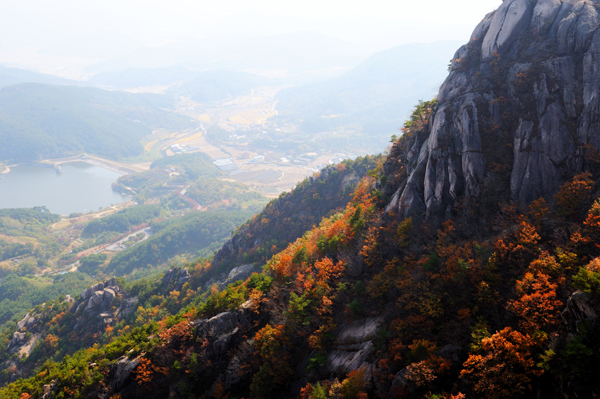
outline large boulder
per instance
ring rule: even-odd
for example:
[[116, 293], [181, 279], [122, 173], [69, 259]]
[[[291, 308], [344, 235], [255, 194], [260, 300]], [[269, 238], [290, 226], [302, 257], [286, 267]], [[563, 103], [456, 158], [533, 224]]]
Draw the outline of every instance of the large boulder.
[[219, 285], [223, 288], [234, 282], [242, 280], [246, 280], [255, 270], [254, 264], [246, 264], [244, 265], [238, 266], [232, 269], [225, 280]]
[[207, 321], [205, 327], [209, 335], [218, 336], [223, 335], [232, 331], [237, 327], [238, 321], [238, 316], [236, 312], [224, 312], [215, 316]]
[[8, 345], [7, 349], [15, 351], [17, 347], [18, 348], [27, 343], [27, 337], [25, 332], [21, 332], [18, 331], [14, 332], [11, 340]]
[[340, 375], [345, 375], [352, 371], [364, 367], [370, 370], [373, 366], [371, 364], [366, 362], [368, 356], [374, 351], [374, 347], [372, 341], [368, 341], [356, 346], [358, 347], [353, 351], [337, 350], [330, 351], [327, 355], [325, 367], [325, 373], [329, 374], [332, 373]]
[[376, 336], [376, 333], [383, 320], [382, 318], [368, 318], [362, 320], [354, 321], [343, 326], [338, 333], [335, 341], [338, 346], [344, 346], [358, 344], [373, 340]]
[[93, 293], [90, 299], [90, 302], [92, 302], [94, 306], [100, 305], [102, 303], [104, 296], [104, 291], [97, 291]]
[[113, 301], [116, 295], [114, 290], [110, 288], [107, 288], [104, 290], [103, 301], [106, 303], [110, 305]]

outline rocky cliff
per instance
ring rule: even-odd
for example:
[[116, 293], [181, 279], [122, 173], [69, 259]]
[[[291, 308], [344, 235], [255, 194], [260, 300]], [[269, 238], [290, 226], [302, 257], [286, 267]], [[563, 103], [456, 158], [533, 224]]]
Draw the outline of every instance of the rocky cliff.
[[505, 0], [499, 8], [485, 17], [474, 31], [469, 42], [458, 50], [452, 60], [449, 76], [440, 88], [437, 108], [430, 118], [426, 133], [412, 139], [406, 155], [408, 181], [393, 194], [387, 209], [397, 211], [402, 215], [425, 216], [429, 221], [439, 222], [450, 215], [456, 203], [462, 199], [481, 202], [485, 195], [487, 201], [495, 194], [501, 200], [512, 199], [516, 204], [524, 205], [541, 196], [549, 200], [563, 182], [583, 170], [593, 168], [592, 160], [600, 147], [600, 35], [598, 31], [600, 2], [588, 0]]
[[97, 337], [103, 334], [109, 326], [113, 327], [118, 321], [127, 317], [136, 310], [137, 298], [124, 291], [114, 277], [91, 286], [82, 291], [81, 296], [75, 299], [68, 295], [63, 298], [43, 304], [31, 310], [17, 324], [7, 348], [8, 354], [16, 354], [20, 362], [15, 362], [15, 355], [0, 365], [5, 369], [14, 369], [9, 376], [11, 380], [28, 375], [36, 366], [36, 362], [45, 355], [49, 346], [60, 344], [75, 350], [97, 341]]

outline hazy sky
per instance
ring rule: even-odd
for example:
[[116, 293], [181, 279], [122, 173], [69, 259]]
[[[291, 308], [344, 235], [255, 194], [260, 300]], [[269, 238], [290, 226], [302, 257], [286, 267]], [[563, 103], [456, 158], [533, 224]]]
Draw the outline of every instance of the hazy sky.
[[25, 66], [29, 62], [31, 68], [44, 69], [40, 66], [56, 63], [56, 57], [68, 57], [78, 59], [72, 63], [90, 64], [92, 60], [109, 59], [145, 46], [156, 46], [189, 39], [216, 36], [235, 36], [241, 34], [267, 35], [303, 31], [316, 31], [336, 38], [360, 43], [377, 51], [397, 45], [416, 41], [427, 42], [442, 40], [466, 40], [475, 26], [486, 14], [499, 6], [502, 0], [430, 0], [426, 1], [404, 0], [307, 0], [295, 1], [277, 0], [69, 0], [0, 0], [0, 63]]
[[[276, 33], [302, 28], [327, 32], [356, 41], [361, 36], [352, 32], [360, 32], [364, 35], [376, 36], [378, 33], [408, 24], [420, 24], [423, 31], [436, 30], [436, 25], [474, 25], [487, 13], [501, 4], [501, 0], [431, 0], [425, 1], [403, 0], [392, 1], [388, 0], [304, 0], [300, 1], [242, 0], [169, 0], [21, 0], [17, 1], [0, 0], [0, 28], [3, 32], [2, 47], [11, 47], [11, 42], [15, 44], [44, 45], [67, 36], [100, 32], [110, 32], [129, 35], [133, 39], [147, 41], [174, 40], [179, 36], [201, 36], [209, 34], [212, 28], [226, 27], [231, 30]], [[446, 38], [442, 31], [438, 33], [440, 41]], [[293, 23], [278, 24], [277, 19]], [[230, 20], [237, 21], [232, 27]], [[364, 18], [364, 27], [359, 21]]]

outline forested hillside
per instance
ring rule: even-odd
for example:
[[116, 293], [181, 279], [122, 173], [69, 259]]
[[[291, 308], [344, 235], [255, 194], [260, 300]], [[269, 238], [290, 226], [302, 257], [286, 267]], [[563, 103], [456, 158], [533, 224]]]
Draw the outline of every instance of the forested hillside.
[[182, 256], [187, 254], [188, 258], [202, 256], [206, 257], [219, 248], [223, 242], [239, 225], [253, 215], [248, 212], [197, 212], [178, 218], [172, 218], [164, 221], [151, 223], [150, 226], [154, 232], [151, 238], [129, 249], [120, 252], [112, 258], [106, 269], [105, 273], [120, 276], [131, 273], [136, 269], [149, 269], [167, 262], [176, 255]]
[[110, 92], [97, 89], [68, 86], [56, 86], [26, 83], [0, 89], [0, 140], [7, 145], [0, 146], [0, 161], [9, 162], [25, 162], [74, 155], [85, 152], [113, 159], [119, 159], [140, 155], [144, 150], [139, 140], [151, 133], [153, 128], [182, 129], [197, 126], [191, 119], [166, 110], [173, 107], [175, 101], [168, 96], [119, 92]]
[[205, 210], [241, 210], [255, 213], [259, 212], [267, 201], [263, 195], [250, 190], [247, 186], [224, 180], [225, 174], [218, 169], [207, 154], [201, 153], [174, 155], [153, 161], [149, 170], [141, 173], [127, 175], [120, 178], [112, 185], [115, 189], [125, 194], [132, 195], [139, 202], [159, 202], [162, 207], [176, 211], [189, 210], [195, 208], [201, 208]]
[[382, 161], [382, 156], [373, 157], [367, 156], [353, 161], [347, 160], [333, 167], [325, 168], [318, 174], [302, 182], [290, 193], [284, 193], [277, 199], [270, 202], [261, 213], [254, 217], [238, 229], [234, 235], [215, 256], [213, 263], [214, 267], [228, 269], [236, 265], [248, 263], [264, 263], [273, 255], [301, 236], [325, 216], [344, 207], [348, 202], [358, 182], [370, 171], [375, 169], [378, 163]]
[[[43, 207], [28, 209], [0, 209], [0, 279], [10, 273], [14, 273], [16, 268], [21, 276], [32, 274], [44, 267], [50, 258], [58, 254], [62, 250], [62, 246], [48, 228], [50, 224], [59, 221], [61, 216], [50, 213]], [[17, 257], [15, 261], [10, 263], [6, 261]]]
[[[259, 266], [275, 251], [274, 243], [283, 248], [320, 220], [321, 216], [343, 208], [350, 199], [353, 189], [363, 176], [378, 165], [381, 159], [376, 157], [366, 157], [353, 161], [349, 160], [335, 167], [325, 169], [318, 175], [306, 180], [291, 192], [274, 201], [260, 214], [237, 231], [231, 241], [244, 242], [240, 237], [255, 236], [260, 242], [243, 260], [241, 251], [235, 255], [222, 250], [214, 261], [200, 259], [187, 264], [185, 269], [168, 270], [161, 279], [139, 277], [156, 275], [157, 267], [174, 255], [180, 258], [193, 253], [207, 255], [221, 243], [201, 249], [207, 240], [215, 240], [220, 233], [225, 236], [250, 215], [237, 212], [199, 212], [160, 222], [149, 222], [154, 234], [150, 239], [119, 253], [107, 261], [106, 255], [91, 255], [81, 259], [79, 270], [94, 276], [117, 274], [137, 278], [135, 282], [128, 284], [118, 279], [117, 298], [102, 310], [84, 310], [79, 308], [80, 302], [47, 301], [43, 312], [38, 305], [30, 314], [31, 323], [25, 330], [10, 323], [5, 324], [0, 339], [0, 344], [9, 347], [8, 351], [0, 353], [0, 361], [11, 371], [0, 376], [6, 382], [12, 375], [27, 376], [49, 358], [59, 361], [65, 356], [96, 342], [109, 343], [113, 333], [119, 335], [150, 322], [155, 322], [195, 304], [202, 304], [214, 290], [245, 279], [258, 267], [239, 266], [241, 262], [253, 261]], [[94, 236], [98, 231], [113, 230], [121, 231], [132, 223], [138, 223], [154, 215], [158, 207], [153, 205], [144, 205], [124, 210], [107, 217], [92, 220], [84, 227], [84, 233]], [[264, 288], [271, 284], [272, 278], [255, 274], [250, 285]], [[20, 296], [14, 303], [19, 305], [14, 315], [23, 315], [29, 302], [23, 302]], [[101, 315], [109, 323], [99, 328], [93, 319]], [[191, 171], [196, 163], [188, 157], [181, 157]], [[19, 362], [14, 362], [15, 352], [26, 353]], [[294, 229], [283, 230], [288, 220], [293, 220]], [[27, 330], [34, 334], [22, 336]], [[260, 222], [269, 218], [269, 224]], [[166, 167], [158, 161], [157, 166]], [[271, 222], [275, 228], [268, 228]], [[75, 326], [78, 332], [73, 334]]]

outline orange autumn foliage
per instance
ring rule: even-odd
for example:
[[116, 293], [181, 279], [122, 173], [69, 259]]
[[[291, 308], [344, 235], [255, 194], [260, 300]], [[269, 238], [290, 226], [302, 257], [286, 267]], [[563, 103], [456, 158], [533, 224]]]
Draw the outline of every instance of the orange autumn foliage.
[[168, 374], [168, 369], [165, 367], [161, 367], [153, 365], [150, 359], [143, 357], [139, 359], [139, 363], [134, 371], [135, 375], [135, 379], [139, 385], [152, 381], [155, 373], [165, 374], [164, 375]]
[[516, 285], [517, 293], [520, 298], [508, 304], [508, 309], [514, 313], [519, 319], [519, 328], [524, 332], [531, 334], [539, 330], [548, 331], [553, 327], [557, 326], [561, 323], [560, 316], [560, 312], [563, 305], [561, 301], [557, 299], [556, 291], [557, 285], [549, 281], [549, 276], [541, 272], [536, 275], [528, 272], [522, 280], [518, 280]]
[[359, 399], [367, 397], [365, 391], [367, 387], [365, 377], [365, 369], [364, 367], [357, 370], [354, 370], [349, 373], [346, 379], [341, 382], [341, 388], [340, 390], [343, 398], [350, 399]]
[[162, 331], [159, 335], [161, 340], [168, 343], [168, 342], [184, 340], [191, 336], [191, 328], [188, 321], [184, 320], [174, 325], [170, 328]]
[[268, 324], [257, 332], [254, 338], [255, 342], [255, 347], [263, 362], [268, 363], [271, 367], [273, 380], [278, 384], [283, 384], [293, 373], [290, 364], [290, 356], [286, 349], [290, 344], [285, 325], [281, 325], [274, 327]]
[[226, 393], [225, 384], [222, 382], [217, 382], [214, 386], [213, 390], [213, 394], [215, 398], [216, 399], [228, 399], [229, 397], [230, 396]]
[[531, 389], [530, 384], [533, 378], [542, 374], [542, 370], [536, 368], [533, 355], [533, 351], [539, 344], [528, 335], [524, 335], [519, 332], [507, 327], [492, 336], [481, 341], [481, 353], [471, 354], [463, 366], [460, 376], [472, 385], [473, 391], [483, 397], [491, 399], [506, 399], [521, 395]]
[[534, 226], [525, 221], [521, 221], [517, 230], [508, 236], [497, 240], [493, 245], [494, 253], [491, 259], [497, 264], [503, 264], [513, 269], [520, 270], [526, 267], [534, 258], [538, 252], [538, 244], [541, 238], [537, 232]]
[[591, 173], [587, 172], [584, 172], [573, 177], [573, 179], [563, 184], [560, 188], [558, 192], [554, 197], [556, 203], [558, 215], [567, 216], [573, 215], [581, 211], [582, 207], [588, 202], [595, 183], [591, 178]]

